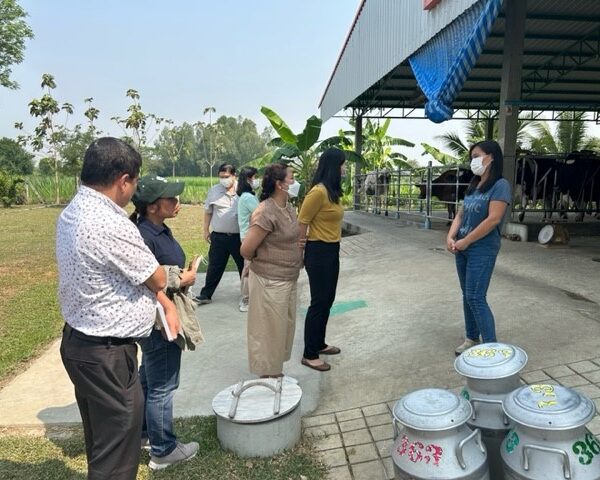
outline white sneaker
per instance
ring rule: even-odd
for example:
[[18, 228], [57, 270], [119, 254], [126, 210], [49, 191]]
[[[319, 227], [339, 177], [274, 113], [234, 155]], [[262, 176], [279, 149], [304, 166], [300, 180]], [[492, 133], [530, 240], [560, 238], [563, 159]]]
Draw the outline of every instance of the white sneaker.
[[243, 298], [240, 300], [239, 307], [239, 311], [242, 312], [248, 312], [248, 299]]
[[455, 353], [457, 356], [463, 353], [465, 350], [481, 343], [479, 340], [474, 340], [467, 338], [466, 338], [464, 342], [459, 346], [455, 349]]
[[161, 457], [152, 456], [148, 465], [151, 470], [158, 470], [166, 468], [171, 465], [189, 460], [196, 456], [200, 445], [196, 442], [183, 443], [177, 442], [176, 448], [168, 455]]

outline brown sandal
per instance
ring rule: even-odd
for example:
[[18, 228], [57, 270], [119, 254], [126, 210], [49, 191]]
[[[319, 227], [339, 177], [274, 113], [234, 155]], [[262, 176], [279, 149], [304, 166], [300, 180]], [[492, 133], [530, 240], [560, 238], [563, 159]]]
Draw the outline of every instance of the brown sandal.
[[327, 371], [331, 369], [331, 367], [328, 363], [324, 362], [321, 364], [314, 365], [310, 363], [308, 359], [302, 357], [301, 364], [315, 370], [322, 372]]
[[337, 347], [330, 345], [324, 349], [320, 351], [319, 350], [319, 354], [330, 355], [336, 355], [341, 353], [341, 349]]

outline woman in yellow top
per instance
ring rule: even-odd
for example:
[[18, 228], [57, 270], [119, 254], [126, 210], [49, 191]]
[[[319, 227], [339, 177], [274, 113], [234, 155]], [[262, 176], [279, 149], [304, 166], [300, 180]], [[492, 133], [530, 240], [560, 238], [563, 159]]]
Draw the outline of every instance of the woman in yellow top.
[[326, 330], [331, 307], [335, 299], [339, 270], [339, 254], [342, 222], [344, 211], [339, 201], [342, 194], [341, 183], [345, 160], [345, 152], [336, 148], [330, 148], [321, 155], [311, 188], [304, 200], [298, 218], [300, 225], [300, 246], [305, 245], [304, 262], [309, 279], [311, 302], [306, 316], [304, 337], [305, 345], [302, 364], [310, 368], [320, 371], [330, 370], [330, 365], [319, 358], [320, 354], [328, 355], [339, 354], [340, 349], [325, 342]]

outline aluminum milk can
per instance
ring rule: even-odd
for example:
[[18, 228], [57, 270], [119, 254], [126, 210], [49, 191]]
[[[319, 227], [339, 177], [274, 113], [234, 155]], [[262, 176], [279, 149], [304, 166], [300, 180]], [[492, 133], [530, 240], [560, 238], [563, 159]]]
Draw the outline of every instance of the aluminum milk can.
[[455, 360], [455, 370], [466, 379], [467, 383], [460, 394], [469, 401], [473, 409], [473, 413], [467, 424], [472, 428], [479, 428], [488, 453], [488, 461], [491, 480], [500, 480], [504, 479], [500, 450], [500, 446], [506, 434], [514, 426], [504, 413], [502, 406], [504, 400], [507, 395], [521, 386], [519, 373], [525, 366], [527, 362], [527, 355], [520, 347], [501, 343], [486, 343], [469, 348]]
[[486, 452], [478, 429], [472, 430], [466, 423], [472, 414], [471, 404], [463, 398], [449, 391], [434, 388], [418, 390], [408, 394], [396, 402], [393, 411], [394, 443], [392, 447], [392, 456], [396, 479], [404, 479], [489, 480]]
[[506, 479], [557, 480], [593, 480], [600, 479], [600, 445], [594, 436], [585, 426], [595, 416], [595, 405], [590, 399], [575, 390], [555, 385], [539, 384], [521, 387], [506, 397], [503, 406], [505, 413], [514, 423], [514, 427], [506, 436], [501, 447], [501, 452]]

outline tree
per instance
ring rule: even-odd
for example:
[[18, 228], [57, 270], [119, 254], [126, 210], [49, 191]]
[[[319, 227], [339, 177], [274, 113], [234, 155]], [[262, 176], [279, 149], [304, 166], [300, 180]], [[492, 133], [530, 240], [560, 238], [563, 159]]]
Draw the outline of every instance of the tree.
[[[280, 116], [272, 110], [264, 106], [260, 109], [279, 136], [270, 141], [269, 146], [276, 148], [273, 152], [269, 152], [256, 160], [254, 164], [259, 167], [272, 162], [283, 162], [287, 164], [294, 170], [296, 178], [304, 185], [298, 197], [298, 202], [301, 203], [314, 175], [319, 155], [328, 148], [333, 147], [343, 149], [344, 139], [338, 136], [331, 137], [319, 142], [322, 120], [313, 115], [306, 122], [305, 128], [301, 133], [295, 134]], [[345, 150], [346, 160], [354, 162], [362, 160], [353, 151]]]
[[212, 124], [212, 113], [216, 112], [215, 107], [206, 107], [203, 111], [203, 115], [208, 115], [209, 119], [208, 125], [202, 122], [196, 122], [196, 132], [199, 142], [202, 146], [204, 154], [203, 158], [209, 169], [211, 187], [213, 184], [213, 170], [224, 148], [223, 138], [224, 139], [223, 124]]
[[5, 137], [0, 140], [0, 171], [4, 172], [10, 175], [27, 175], [33, 173], [33, 155], [28, 152], [16, 141]]
[[[424, 150], [422, 155], [430, 155], [437, 161], [443, 165], [448, 165], [460, 163], [469, 163], [469, 152], [470, 146], [480, 141], [487, 139], [487, 126], [488, 118], [482, 119], [470, 119], [467, 124], [466, 129], [466, 138], [463, 142], [463, 140], [458, 132], [447, 132], [437, 137], [451, 153], [445, 153], [438, 149], [428, 144], [422, 143]], [[522, 148], [526, 142], [529, 129], [533, 129], [538, 122], [527, 117], [518, 119], [517, 142], [517, 149]], [[498, 138], [498, 122], [494, 120], [492, 138]], [[495, 112], [489, 111], [484, 115], [492, 119]]]
[[23, 188], [24, 180], [19, 177], [15, 177], [4, 172], [0, 171], [0, 201], [4, 208], [8, 208], [13, 204], [19, 202], [23, 196]]
[[224, 116], [217, 118], [216, 125], [220, 125], [222, 134], [221, 138], [222, 148], [221, 156], [220, 160], [231, 164], [235, 166], [241, 166], [266, 153], [267, 149], [265, 140], [257, 132], [256, 125], [252, 120], [238, 116], [237, 118]]
[[548, 122], [543, 121], [537, 122], [532, 129], [532, 133], [528, 133], [527, 138], [529, 141], [529, 148], [536, 153], [540, 154], [555, 153], [568, 153], [581, 150], [596, 150], [600, 149], [600, 138], [587, 136], [587, 124], [585, 123], [586, 115], [584, 112], [565, 112], [557, 123], [554, 133]]
[[[138, 150], [143, 157], [152, 155], [147, 146], [152, 140], [156, 132], [155, 128], [159, 126], [165, 119], [154, 114], [150, 113], [146, 113], [142, 110], [139, 93], [134, 89], [128, 89], [125, 95], [133, 101], [127, 109], [128, 114], [127, 117], [123, 117], [115, 116], [110, 119], [114, 121], [123, 129], [125, 136], [125, 140]], [[152, 132], [152, 137], [147, 137]]]
[[25, 40], [33, 38], [33, 32], [27, 24], [24, 19], [27, 15], [26, 11], [14, 0], [0, 0], [0, 85], [10, 89], [18, 89], [18, 83], [10, 79], [11, 72], [11, 65], [18, 64], [24, 60]]
[[78, 183], [84, 155], [87, 148], [98, 136], [100, 132], [93, 122], [98, 118], [100, 111], [92, 105], [93, 97], [88, 97], [84, 101], [87, 105], [84, 115], [88, 121], [87, 126], [77, 125], [70, 131], [66, 132], [64, 140], [60, 147], [61, 165], [61, 173], [75, 177], [75, 182]]
[[[59, 173], [61, 162], [60, 152], [68, 133], [66, 125], [69, 115], [73, 113], [73, 106], [69, 103], [63, 103], [61, 107], [58, 102], [52, 95], [52, 91], [57, 87], [53, 76], [49, 74], [43, 74], [41, 85], [44, 94], [38, 99], [34, 99], [29, 103], [30, 113], [33, 117], [40, 119], [40, 123], [35, 128], [33, 134], [26, 137], [20, 137], [22, 142], [29, 142], [35, 151], [44, 151], [53, 161], [53, 171], [55, 179], [56, 204], [60, 204]], [[58, 122], [58, 115], [61, 111], [64, 112], [64, 122]], [[22, 130], [22, 124], [18, 123], [14, 126]]]
[[[156, 157], [160, 160], [162, 164], [159, 168], [161, 169], [160, 173], [164, 174], [166, 165], [171, 164], [171, 176], [176, 177], [176, 164], [182, 165], [190, 156], [194, 149], [194, 130], [192, 125], [185, 123], [180, 126], [165, 126], [162, 130], [154, 145]], [[167, 125], [173, 125], [172, 120], [166, 120]], [[180, 167], [180, 175], [182, 171]]]

